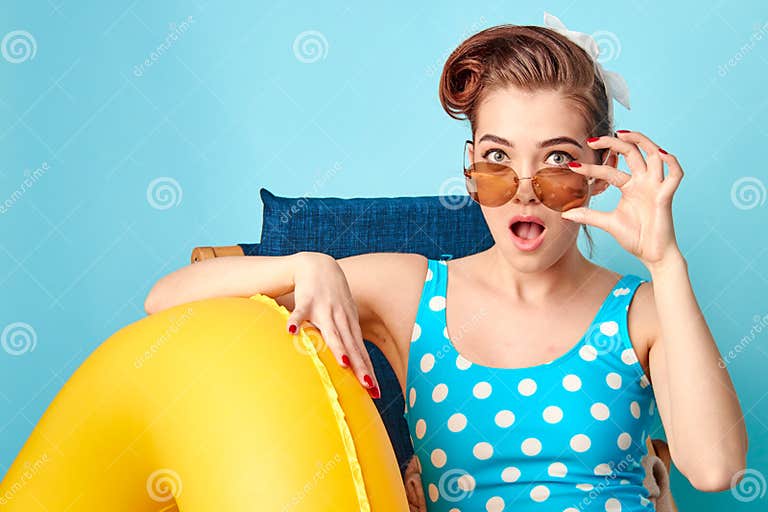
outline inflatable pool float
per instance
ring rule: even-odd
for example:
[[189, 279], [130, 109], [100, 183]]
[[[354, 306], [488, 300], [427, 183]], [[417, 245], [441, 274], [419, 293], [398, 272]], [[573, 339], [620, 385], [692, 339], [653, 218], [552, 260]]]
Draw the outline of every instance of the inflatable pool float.
[[279, 511], [408, 511], [407, 499], [392, 446], [375, 406], [350, 369], [340, 367], [316, 328], [305, 322], [295, 336], [285, 331], [288, 310], [269, 297], [259, 294], [249, 298], [230, 297], [201, 300], [169, 308], [128, 325], [104, 341], [71, 376], [41, 418], [0, 484], [0, 508], [5, 512], [122, 511], [138, 512]]

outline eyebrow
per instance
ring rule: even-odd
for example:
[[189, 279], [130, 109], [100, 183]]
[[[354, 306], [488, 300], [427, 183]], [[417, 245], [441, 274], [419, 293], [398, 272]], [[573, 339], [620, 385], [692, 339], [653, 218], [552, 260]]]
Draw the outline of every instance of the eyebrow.
[[[538, 143], [538, 147], [541, 148], [562, 144], [571, 144], [583, 149], [583, 147], [579, 142], [572, 138], [565, 136], [561, 136], [542, 141]], [[499, 136], [491, 134], [484, 134], [478, 141], [478, 143], [482, 142], [486, 140], [491, 141], [514, 148], [514, 144], [511, 142]]]

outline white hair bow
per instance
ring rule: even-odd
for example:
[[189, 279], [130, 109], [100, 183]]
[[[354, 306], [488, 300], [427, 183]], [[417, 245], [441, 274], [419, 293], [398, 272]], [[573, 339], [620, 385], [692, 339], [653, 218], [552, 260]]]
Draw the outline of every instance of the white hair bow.
[[591, 35], [567, 29], [560, 19], [550, 13], [544, 12], [544, 25], [549, 28], [563, 35], [574, 42], [586, 51], [595, 63], [596, 68], [606, 87], [606, 91], [609, 101], [609, 117], [613, 125], [613, 105], [612, 99], [616, 99], [620, 103], [627, 109], [630, 110], [629, 90], [625, 80], [620, 74], [610, 71], [604, 69], [598, 59], [600, 51], [598, 43]]

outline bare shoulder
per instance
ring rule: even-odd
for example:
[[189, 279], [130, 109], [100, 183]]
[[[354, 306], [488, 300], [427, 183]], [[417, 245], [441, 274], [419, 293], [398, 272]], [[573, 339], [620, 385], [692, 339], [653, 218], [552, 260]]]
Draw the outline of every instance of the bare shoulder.
[[652, 281], [647, 281], [640, 284], [636, 290], [631, 302], [627, 317], [627, 328], [634, 348], [639, 360], [647, 375], [650, 375], [649, 361], [650, 357], [650, 351], [657, 336], [658, 328], [658, 321]]

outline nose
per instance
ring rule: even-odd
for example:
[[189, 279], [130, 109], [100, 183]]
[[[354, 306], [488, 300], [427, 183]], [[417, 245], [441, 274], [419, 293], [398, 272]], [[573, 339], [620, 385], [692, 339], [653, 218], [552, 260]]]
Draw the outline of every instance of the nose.
[[536, 195], [533, 188], [533, 180], [531, 174], [529, 173], [518, 178], [518, 188], [516, 193], [512, 200], [516, 204], [537, 204], [541, 202]]

